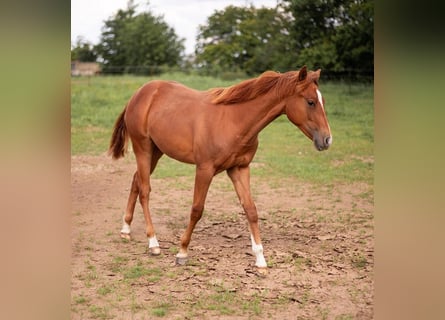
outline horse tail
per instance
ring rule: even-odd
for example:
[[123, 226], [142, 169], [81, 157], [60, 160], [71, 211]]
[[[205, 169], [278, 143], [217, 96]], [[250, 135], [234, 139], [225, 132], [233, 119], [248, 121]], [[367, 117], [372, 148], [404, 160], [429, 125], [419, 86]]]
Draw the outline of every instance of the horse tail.
[[109, 149], [108, 154], [112, 156], [113, 159], [118, 159], [124, 156], [127, 150], [128, 139], [128, 135], [126, 126], [124, 118], [125, 118], [126, 108], [125, 108], [116, 120], [113, 131]]

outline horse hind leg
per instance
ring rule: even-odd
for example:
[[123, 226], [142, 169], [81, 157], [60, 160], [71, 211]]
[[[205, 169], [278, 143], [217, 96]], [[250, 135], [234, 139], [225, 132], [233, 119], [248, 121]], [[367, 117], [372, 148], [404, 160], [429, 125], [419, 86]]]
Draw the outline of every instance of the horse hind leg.
[[160, 247], [156, 237], [155, 230], [151, 218], [149, 207], [149, 197], [151, 189], [150, 182], [150, 176], [154, 169], [159, 159], [162, 155], [162, 153], [151, 140], [147, 141], [139, 141], [133, 144], [137, 163], [137, 177], [139, 193], [139, 199], [143, 212], [146, 224], [146, 234], [148, 238], [149, 252], [152, 255], [160, 255]]
[[133, 219], [134, 212], [137, 199], [139, 192], [139, 188], [138, 175], [137, 170], [133, 176], [130, 193], [128, 199], [126, 211], [123, 217], [123, 223], [121, 231], [121, 237], [128, 240], [131, 240], [131, 230], [130, 226]]

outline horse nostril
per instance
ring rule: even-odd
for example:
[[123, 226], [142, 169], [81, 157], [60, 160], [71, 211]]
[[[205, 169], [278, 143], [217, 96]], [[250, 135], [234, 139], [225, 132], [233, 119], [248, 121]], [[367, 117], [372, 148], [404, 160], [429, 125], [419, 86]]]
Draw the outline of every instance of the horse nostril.
[[326, 146], [330, 146], [332, 142], [332, 138], [333, 137], [329, 136], [325, 138], [325, 144]]

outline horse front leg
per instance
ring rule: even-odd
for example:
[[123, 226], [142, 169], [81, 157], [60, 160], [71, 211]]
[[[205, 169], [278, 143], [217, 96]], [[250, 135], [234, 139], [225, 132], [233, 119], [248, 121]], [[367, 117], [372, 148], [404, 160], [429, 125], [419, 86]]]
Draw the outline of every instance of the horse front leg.
[[250, 185], [250, 170], [248, 166], [244, 167], [235, 167], [227, 170], [228, 175], [232, 181], [241, 204], [245, 212], [249, 225], [251, 236], [252, 250], [256, 258], [255, 266], [257, 267], [260, 274], [267, 274], [267, 264], [263, 254], [263, 248], [260, 235], [257, 210], [254, 202], [251, 196]]
[[192, 233], [198, 221], [201, 219], [204, 208], [204, 205], [208, 190], [215, 172], [213, 168], [203, 168], [197, 167], [196, 171], [194, 191], [192, 209], [191, 207], [190, 219], [189, 223], [186, 229], [181, 238], [180, 250], [176, 256], [176, 263], [180, 265], [186, 264], [188, 257], [188, 247], [190, 243]]

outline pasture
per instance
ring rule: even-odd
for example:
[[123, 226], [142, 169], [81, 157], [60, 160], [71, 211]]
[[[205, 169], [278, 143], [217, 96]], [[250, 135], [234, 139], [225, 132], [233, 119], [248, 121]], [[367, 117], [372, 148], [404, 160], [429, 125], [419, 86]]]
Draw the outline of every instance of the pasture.
[[[333, 136], [333, 144], [329, 150], [319, 153], [301, 131], [290, 123], [285, 116], [278, 118], [261, 132], [259, 149], [252, 163], [251, 177], [252, 191], [260, 216], [260, 226], [269, 274], [259, 278], [254, 272], [247, 222], [227, 174], [220, 174], [215, 178], [210, 188], [203, 217], [192, 236], [189, 265], [179, 267], [174, 264], [180, 236], [188, 223], [195, 167], [162, 157], [152, 177], [151, 210], [162, 252], [160, 257], [152, 257], [148, 255], [141, 207], [137, 205], [133, 225], [133, 240], [129, 242], [120, 238], [121, 219], [125, 208], [135, 163], [131, 152], [123, 159], [113, 162], [106, 154], [114, 121], [136, 89], [151, 78], [134, 76], [73, 78], [71, 89], [72, 211], [72, 260], [71, 303], [72, 319], [303, 319], [371, 319], [373, 312], [373, 173], [374, 163], [373, 148], [374, 126], [372, 85], [323, 82], [323, 72], [320, 83]], [[175, 80], [202, 91], [212, 87], [224, 87], [238, 82], [178, 73], [163, 75], [157, 78]]]

